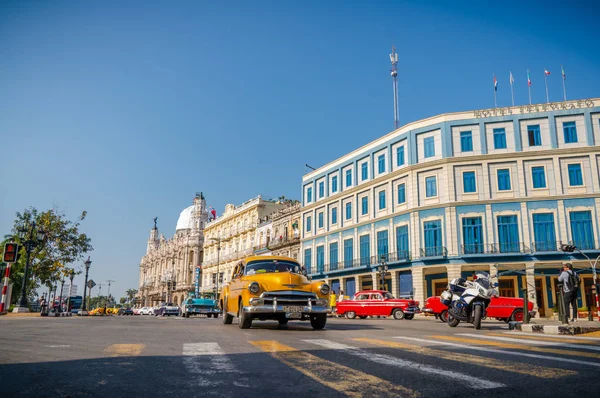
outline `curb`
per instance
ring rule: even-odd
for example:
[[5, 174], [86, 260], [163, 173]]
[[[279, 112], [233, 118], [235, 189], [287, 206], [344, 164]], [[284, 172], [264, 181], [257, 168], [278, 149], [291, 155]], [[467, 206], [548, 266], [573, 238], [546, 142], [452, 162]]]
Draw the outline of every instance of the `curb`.
[[596, 326], [591, 326], [561, 325], [551, 325], [529, 324], [525, 324], [518, 322], [509, 322], [509, 330], [516, 330], [526, 332], [555, 335], [576, 335], [600, 331], [600, 325]]

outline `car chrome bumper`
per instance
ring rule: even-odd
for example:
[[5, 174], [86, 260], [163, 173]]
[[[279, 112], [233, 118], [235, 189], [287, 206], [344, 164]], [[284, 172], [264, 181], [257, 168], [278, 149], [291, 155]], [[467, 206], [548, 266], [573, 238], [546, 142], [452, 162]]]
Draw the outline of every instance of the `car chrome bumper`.
[[417, 314], [421, 312], [421, 310], [417, 307], [408, 307], [407, 309], [403, 311], [406, 314]]
[[[288, 306], [281, 305], [266, 305], [262, 304], [264, 305], [244, 306], [242, 311], [252, 314], [284, 314], [292, 311], [288, 311], [283, 308]], [[302, 307], [301, 314], [326, 314], [331, 312], [330, 307], [326, 306], [317, 306], [313, 305], [311, 306], [305, 305], [307, 306], [292, 306], [295, 307]]]
[[424, 313], [432, 313], [434, 312], [433, 309], [424, 307], [421, 311]]

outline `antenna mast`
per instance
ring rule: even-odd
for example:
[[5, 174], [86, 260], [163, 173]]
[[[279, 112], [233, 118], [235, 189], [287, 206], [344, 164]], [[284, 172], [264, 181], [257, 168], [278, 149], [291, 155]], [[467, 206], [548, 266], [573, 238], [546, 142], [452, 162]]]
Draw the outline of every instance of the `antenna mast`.
[[106, 297], [110, 297], [110, 291], [111, 283], [116, 281], [112, 280], [107, 280], [108, 284], [108, 296]]
[[394, 128], [397, 129], [400, 125], [399, 121], [398, 98], [397, 70], [398, 60], [398, 55], [395, 46], [392, 46], [392, 52], [389, 56], [391, 63], [391, 70], [390, 70], [393, 81], [394, 105]]

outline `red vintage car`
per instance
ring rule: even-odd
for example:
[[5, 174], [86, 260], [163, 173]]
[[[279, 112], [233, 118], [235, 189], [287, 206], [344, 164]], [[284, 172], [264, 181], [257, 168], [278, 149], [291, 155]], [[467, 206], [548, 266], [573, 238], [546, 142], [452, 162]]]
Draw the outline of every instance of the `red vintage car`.
[[414, 315], [420, 312], [419, 303], [410, 299], [396, 299], [390, 292], [382, 290], [364, 290], [357, 293], [349, 300], [345, 300], [337, 303], [336, 311], [338, 315], [345, 316], [350, 319], [359, 318], [364, 319], [370, 316], [392, 316], [396, 319], [413, 319]]
[[[523, 313], [523, 298], [499, 297], [492, 297], [489, 305], [486, 311], [486, 318], [495, 318], [498, 320], [507, 322], [512, 321], [517, 321], [521, 322], [524, 318]], [[447, 322], [448, 313], [447, 311], [448, 307], [440, 302], [440, 296], [434, 296], [429, 298], [425, 301], [425, 305], [422, 310], [425, 314], [432, 314], [444, 322]], [[528, 302], [528, 306], [530, 317], [534, 317], [535, 313], [532, 302]]]

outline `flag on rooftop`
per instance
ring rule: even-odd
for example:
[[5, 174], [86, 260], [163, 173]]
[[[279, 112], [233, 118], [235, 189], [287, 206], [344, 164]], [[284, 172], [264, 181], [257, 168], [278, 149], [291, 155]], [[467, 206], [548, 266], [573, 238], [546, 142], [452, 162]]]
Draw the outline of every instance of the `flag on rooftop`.
[[494, 84], [494, 90], [497, 91], [497, 80], [495, 74], [493, 78]]
[[549, 71], [546, 69], [544, 69], [544, 72], [546, 76], [551, 74], [550, 71]]

